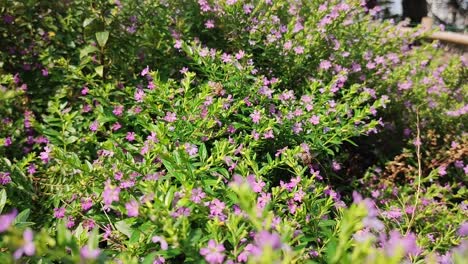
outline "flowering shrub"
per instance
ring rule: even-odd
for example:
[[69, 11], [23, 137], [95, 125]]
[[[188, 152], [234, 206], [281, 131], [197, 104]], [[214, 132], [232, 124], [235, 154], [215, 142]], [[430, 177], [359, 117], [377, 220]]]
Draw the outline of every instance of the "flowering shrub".
[[[381, 131], [392, 133], [414, 129], [415, 111], [423, 120], [423, 130], [449, 128], [452, 135], [466, 143], [463, 124], [466, 69], [463, 61], [455, 60], [444, 66], [437, 51], [429, 44], [413, 45], [422, 32], [404, 33], [390, 23], [372, 20], [379, 8], [368, 10], [360, 1], [204, 1], [79, 1], [54, 3], [16, 2], [1, 9], [3, 41], [7, 50], [1, 52], [0, 111], [4, 122], [0, 127], [0, 249], [0, 259], [4, 264], [16, 261], [83, 263], [277, 263], [398, 263], [404, 261], [461, 261], [466, 254], [466, 208], [454, 206], [466, 197], [465, 176], [466, 151], [462, 147], [447, 154], [438, 149], [426, 156], [442, 155], [440, 162], [431, 161], [427, 171], [450, 172], [449, 183], [457, 189], [446, 190], [439, 184], [423, 186], [424, 195], [414, 193], [414, 166], [403, 166], [404, 176], [401, 193], [408, 194], [399, 206], [392, 188], [397, 188], [398, 180], [385, 171], [364, 177], [361, 182], [382, 190], [364, 189], [360, 192], [379, 200], [375, 202], [356, 193], [351, 197], [340, 195], [340, 177], [346, 177], [349, 153], [343, 151], [343, 144], [353, 144]], [[447, 234], [440, 234], [446, 226], [442, 216], [452, 221]], [[437, 219], [435, 230], [428, 226], [427, 219]], [[407, 132], [408, 136], [421, 146], [421, 138]], [[412, 200], [421, 201], [422, 207], [409, 207]], [[37, 16], [29, 16], [24, 9], [37, 10]], [[441, 195], [445, 199], [436, 204], [436, 197]]]

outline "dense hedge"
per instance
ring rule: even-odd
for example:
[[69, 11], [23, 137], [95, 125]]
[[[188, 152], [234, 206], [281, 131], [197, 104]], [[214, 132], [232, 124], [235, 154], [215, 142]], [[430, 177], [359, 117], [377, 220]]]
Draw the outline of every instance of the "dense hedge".
[[467, 199], [466, 96], [468, 92], [466, 58], [446, 59], [434, 43], [424, 43], [420, 29], [406, 33], [389, 22], [375, 21], [380, 8], [368, 9], [359, 1], [275, 1], [271, 0], [101, 1], [78, 0], [74, 1], [3, 1], [0, 7], [0, 117], [0, 213], [0, 259], [4, 264], [16, 261], [23, 263], [182, 263], [341, 263], [460, 262], [467, 256]]

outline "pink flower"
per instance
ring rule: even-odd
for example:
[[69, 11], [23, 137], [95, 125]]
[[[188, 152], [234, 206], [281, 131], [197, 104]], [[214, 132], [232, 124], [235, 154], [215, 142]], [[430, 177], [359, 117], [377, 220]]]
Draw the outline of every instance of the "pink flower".
[[264, 134], [264, 138], [267, 139], [274, 138], [273, 130], [269, 129], [271, 130], [266, 131]]
[[188, 143], [186, 143], [184, 144], [186, 153], [191, 156], [194, 156], [198, 153], [198, 149], [196, 145]]
[[322, 60], [324, 61], [321, 61], [320, 66], [319, 65], [320, 69], [326, 70], [330, 69], [332, 65], [330, 61], [326, 60]]
[[9, 228], [15, 219], [17, 215], [17, 210], [15, 209], [10, 212], [10, 213], [2, 215], [0, 215], [0, 233], [4, 232], [9, 229]]
[[146, 76], [149, 72], [149, 66], [148, 66], [141, 71], [141, 76]]
[[131, 142], [135, 140], [135, 134], [136, 136], [135, 132], [128, 132], [126, 136], [126, 139], [130, 142]]
[[93, 260], [97, 258], [100, 254], [100, 250], [98, 249], [93, 249], [93, 250], [89, 248], [90, 247], [86, 245], [80, 249], [80, 256], [82, 259], [89, 260]]
[[85, 198], [81, 199], [81, 207], [83, 211], [88, 211], [93, 205], [92, 199], [90, 198]]
[[170, 123], [175, 122], [177, 119], [176, 113], [168, 112], [166, 112], [166, 117], [165, 115], [164, 120]]
[[195, 203], [201, 203], [202, 199], [206, 197], [206, 194], [201, 190], [203, 189], [199, 187], [192, 190], [191, 201], [193, 201]]
[[168, 249], [168, 245], [166, 241], [163, 237], [157, 236], [153, 236], [152, 238], [152, 242], [155, 243], [160, 243], [161, 248], [162, 250], [166, 250]]
[[8, 172], [0, 172], [0, 185], [6, 185], [10, 183], [11, 181], [10, 173]]
[[54, 217], [58, 219], [60, 219], [64, 217], [65, 215], [65, 208], [63, 207], [59, 208], [54, 208]]
[[83, 95], [86, 95], [89, 91], [89, 90], [87, 86], [84, 86], [81, 91], [82, 96]]
[[121, 124], [118, 122], [117, 122], [113, 124], [111, 128], [112, 128], [113, 131], [116, 131], [120, 129], [121, 128]]
[[24, 231], [23, 236], [24, 244], [18, 249], [14, 252], [13, 256], [16, 260], [20, 259], [23, 254], [29, 256], [33, 256], [35, 253], [35, 246], [33, 240], [33, 231], [29, 228], [28, 228]]
[[115, 201], [119, 201], [120, 188], [112, 186], [110, 180], [109, 180], [107, 181], [106, 181], [104, 190], [102, 196], [103, 194], [103, 200], [106, 208], [107, 208]]
[[239, 50], [241, 51], [237, 51], [239, 52], [235, 54], [236, 59], [238, 60], [242, 59], [245, 55], [245, 52], [243, 50]]
[[121, 116], [123, 112], [124, 108], [122, 105], [118, 105], [114, 107], [113, 112], [116, 116]]
[[318, 125], [320, 120], [320, 117], [319, 116], [313, 115], [308, 121], [312, 124], [314, 125]]
[[137, 217], [139, 214], [139, 205], [137, 201], [135, 200], [131, 200], [131, 201], [125, 204], [126, 209], [127, 211], [127, 215], [130, 217]]
[[90, 130], [94, 132], [98, 130], [99, 125], [98, 121], [93, 121], [90, 125]]
[[205, 27], [208, 29], [214, 28], [215, 26], [214, 21], [210, 19], [209, 21], [208, 19], [205, 23]]
[[212, 238], [208, 243], [208, 247], [200, 249], [200, 254], [205, 257], [205, 260], [210, 264], [219, 264], [223, 263], [225, 256], [223, 253], [225, 249], [223, 245], [224, 244], [217, 244]]
[[253, 110], [255, 111], [251, 114], [250, 115], [251, 119], [252, 117], [252, 122], [256, 124], [259, 124], [259, 122], [261, 118], [261, 114], [259, 110]]
[[134, 98], [137, 102], [142, 102], [144, 98], [145, 94], [143, 90], [142, 89], [138, 89], [135, 93]]

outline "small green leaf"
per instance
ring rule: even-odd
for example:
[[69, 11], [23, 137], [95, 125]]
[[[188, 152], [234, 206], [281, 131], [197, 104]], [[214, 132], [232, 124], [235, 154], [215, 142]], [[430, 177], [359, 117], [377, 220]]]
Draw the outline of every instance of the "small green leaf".
[[104, 68], [103, 66], [99, 66], [95, 68], [96, 73], [101, 77], [103, 77], [103, 72]]
[[21, 223], [26, 222], [26, 221], [28, 218], [30, 214], [30, 209], [26, 209], [24, 210], [18, 214], [14, 222], [15, 225], [19, 223]]
[[6, 203], [7, 196], [6, 193], [5, 189], [2, 189], [0, 193], [0, 214], [1, 214]]
[[92, 23], [95, 19], [96, 18], [89, 18], [85, 19], [83, 23], [83, 27], [86, 27]]
[[115, 223], [115, 226], [117, 230], [125, 235], [129, 238], [130, 238], [133, 232], [131, 228], [131, 225], [126, 222], [123, 220]]
[[105, 31], [101, 32], [97, 32], [96, 34], [96, 38], [98, 43], [100, 47], [104, 47], [106, 44], [108, 40], [109, 36], [109, 32], [108, 31]]
[[86, 56], [90, 53], [98, 51], [98, 49], [94, 46], [89, 45], [80, 50], [80, 59], [81, 59]]

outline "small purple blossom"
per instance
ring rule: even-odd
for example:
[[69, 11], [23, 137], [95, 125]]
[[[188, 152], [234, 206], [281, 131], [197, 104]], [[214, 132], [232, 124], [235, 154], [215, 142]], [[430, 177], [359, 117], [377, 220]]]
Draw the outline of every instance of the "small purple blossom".
[[209, 21], [208, 19], [205, 23], [205, 27], [208, 29], [211, 29], [215, 27], [215, 25], [214, 20], [209, 19]]
[[198, 204], [199, 203], [201, 203], [202, 199], [206, 197], [206, 195], [203, 191], [202, 188], [198, 187], [198, 188], [193, 189], [191, 194], [191, 201]]
[[137, 201], [136, 200], [132, 200], [124, 205], [127, 211], [127, 215], [130, 217], [137, 217], [139, 214], [139, 205]]
[[149, 72], [150, 70], [148, 65], [147, 67], [142, 70], [141, 72], [141, 76], [146, 76]]
[[11, 181], [10, 173], [8, 172], [0, 172], [0, 185], [6, 185], [10, 183]]
[[9, 229], [9, 228], [15, 219], [18, 213], [16, 209], [14, 209], [9, 213], [1, 215], [0, 216], [0, 233], [4, 232]]
[[155, 243], [160, 243], [160, 246], [162, 250], [167, 250], [168, 248], [168, 244], [164, 238], [160, 236], [153, 236], [152, 238], [152, 242]]
[[81, 207], [83, 211], [87, 211], [93, 206], [93, 202], [91, 198], [85, 198], [81, 199]]
[[80, 257], [85, 260], [92, 260], [97, 259], [100, 254], [100, 250], [98, 249], [90, 249], [90, 247], [86, 245], [80, 249]]
[[96, 132], [97, 131], [99, 126], [99, 122], [96, 120], [97, 121], [93, 121], [90, 125], [89, 127], [92, 132]]
[[33, 231], [29, 228], [27, 228], [23, 233], [23, 238], [24, 242], [23, 245], [14, 252], [13, 256], [16, 260], [20, 259], [22, 255], [33, 256], [35, 253], [35, 246], [33, 240]]
[[207, 247], [203, 248], [200, 249], [200, 253], [205, 259], [209, 264], [222, 264], [225, 257], [224, 253], [223, 253], [225, 249], [223, 245], [224, 244], [217, 244], [212, 238], [208, 243]]
[[65, 208], [63, 207], [59, 207], [61, 208], [54, 208], [54, 217], [58, 219], [64, 218], [65, 214]]
[[261, 112], [258, 110], [253, 110], [255, 111], [251, 114], [250, 115], [251, 119], [252, 117], [252, 122], [256, 124], [259, 124], [259, 122], [261, 118]]
[[120, 188], [116, 187], [113, 187], [110, 182], [110, 180], [109, 180], [107, 181], [106, 181], [104, 190], [102, 196], [103, 194], [103, 200], [106, 208], [107, 208], [115, 201], [119, 201]]
[[189, 143], [185, 143], [184, 145], [186, 153], [191, 156], [195, 156], [198, 152], [198, 147], [196, 145]]
[[170, 123], [175, 122], [177, 119], [176, 113], [170, 112], [166, 112], [166, 117], [165, 115], [164, 120]]
[[135, 136], [136, 136], [135, 132], [127, 132], [126, 137], [126, 139], [130, 142], [134, 141], [135, 140]]

